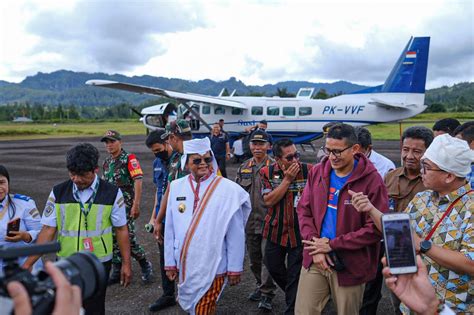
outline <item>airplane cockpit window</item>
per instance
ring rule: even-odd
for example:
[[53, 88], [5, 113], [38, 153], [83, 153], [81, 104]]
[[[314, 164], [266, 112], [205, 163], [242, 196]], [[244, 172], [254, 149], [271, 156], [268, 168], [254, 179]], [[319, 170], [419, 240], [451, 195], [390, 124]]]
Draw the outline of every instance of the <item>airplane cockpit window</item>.
[[217, 115], [221, 115], [225, 114], [225, 108], [221, 106], [215, 106], [214, 110], [214, 114]]
[[147, 115], [146, 114], [145, 119], [146, 124], [150, 126], [163, 128], [164, 126], [162, 115]]
[[207, 115], [211, 114], [210, 113], [210, 106], [206, 105], [203, 105], [202, 108], [202, 114]]
[[296, 108], [294, 107], [283, 107], [283, 115], [286, 116], [295, 116], [296, 114]]
[[275, 106], [271, 106], [267, 107], [267, 115], [272, 116], [278, 116], [279, 114], [279, 107]]
[[310, 107], [300, 107], [299, 110], [299, 116], [308, 116], [312, 114], [312, 108]]
[[243, 113], [243, 109], [239, 108], [232, 108], [232, 115], [242, 115]]
[[263, 107], [261, 106], [253, 106], [251, 109], [251, 114], [254, 115], [263, 115]]

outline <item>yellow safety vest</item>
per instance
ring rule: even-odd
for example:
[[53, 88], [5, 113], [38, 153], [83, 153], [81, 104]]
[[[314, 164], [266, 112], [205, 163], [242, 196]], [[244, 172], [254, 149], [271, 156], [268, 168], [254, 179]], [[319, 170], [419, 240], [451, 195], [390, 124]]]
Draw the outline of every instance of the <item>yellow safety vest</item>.
[[[103, 262], [112, 260], [113, 243], [111, 213], [113, 204], [117, 194], [117, 188], [101, 180], [96, 197], [87, 217], [83, 213], [80, 208], [79, 203], [75, 201], [72, 192], [72, 182], [70, 181], [60, 184], [53, 189], [56, 199], [55, 206], [57, 226], [58, 240], [61, 245], [61, 249], [57, 255], [60, 257], [67, 257], [79, 251], [85, 250], [84, 245], [84, 239], [90, 238], [92, 242], [92, 252]], [[87, 221], [87, 231], [86, 228], [86, 219]]]

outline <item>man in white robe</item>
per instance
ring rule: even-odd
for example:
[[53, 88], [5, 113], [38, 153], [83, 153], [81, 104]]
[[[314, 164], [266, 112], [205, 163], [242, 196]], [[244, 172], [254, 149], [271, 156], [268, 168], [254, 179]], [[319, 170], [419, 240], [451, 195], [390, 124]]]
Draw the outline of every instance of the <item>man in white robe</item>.
[[227, 281], [232, 285], [238, 284], [242, 273], [245, 251], [245, 225], [251, 210], [250, 199], [248, 193], [235, 183], [216, 174], [218, 168], [210, 146], [210, 142], [208, 138], [185, 141], [183, 145], [184, 152], [181, 165], [187, 167], [191, 174], [171, 182], [166, 212], [165, 247], [165, 269], [168, 277], [172, 280], [178, 279], [178, 302], [184, 310], [193, 314], [214, 314], [216, 310], [216, 302]]

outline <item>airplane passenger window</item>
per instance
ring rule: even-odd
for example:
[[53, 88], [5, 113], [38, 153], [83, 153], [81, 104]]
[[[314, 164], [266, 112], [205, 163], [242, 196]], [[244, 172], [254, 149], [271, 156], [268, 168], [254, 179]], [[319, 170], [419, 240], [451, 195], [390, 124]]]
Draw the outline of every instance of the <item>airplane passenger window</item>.
[[243, 109], [239, 108], [232, 108], [232, 115], [242, 115], [243, 113]]
[[221, 106], [216, 106], [214, 110], [214, 114], [217, 115], [221, 115], [225, 114], [225, 108]]
[[263, 115], [263, 107], [261, 106], [253, 106], [251, 110], [251, 114], [254, 115]]
[[294, 116], [296, 115], [296, 111], [295, 107], [283, 107], [283, 115], [286, 116]]
[[308, 116], [312, 114], [312, 108], [310, 107], [300, 107], [299, 110], [299, 116]]
[[272, 116], [278, 116], [279, 114], [279, 107], [275, 106], [271, 106], [267, 107], [267, 115]]
[[210, 106], [206, 105], [203, 105], [202, 110], [202, 114], [207, 115], [211, 114], [210, 113]]

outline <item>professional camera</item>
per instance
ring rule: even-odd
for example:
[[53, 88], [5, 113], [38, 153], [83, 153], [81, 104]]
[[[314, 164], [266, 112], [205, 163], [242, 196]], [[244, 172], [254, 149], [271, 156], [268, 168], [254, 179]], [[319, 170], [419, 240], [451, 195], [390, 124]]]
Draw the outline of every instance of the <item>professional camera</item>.
[[[17, 281], [21, 282], [28, 292], [33, 310], [33, 314], [51, 314], [54, 308], [55, 300], [55, 286], [48, 273], [42, 270], [35, 275], [26, 270], [22, 269], [18, 263], [18, 257], [22, 257], [57, 252], [60, 250], [60, 244], [56, 242], [46, 244], [17, 247], [5, 249], [0, 246], [0, 259], [3, 259], [4, 267], [4, 275], [0, 279], [0, 298], [9, 296], [6, 288], [8, 283], [12, 281]], [[89, 252], [80, 252], [74, 254], [67, 258], [55, 262], [55, 266], [60, 269], [71, 284], [81, 287], [83, 301], [92, 297], [104, 291], [106, 286], [106, 274], [103, 266], [96, 256]], [[4, 309], [0, 313], [4, 314]]]

